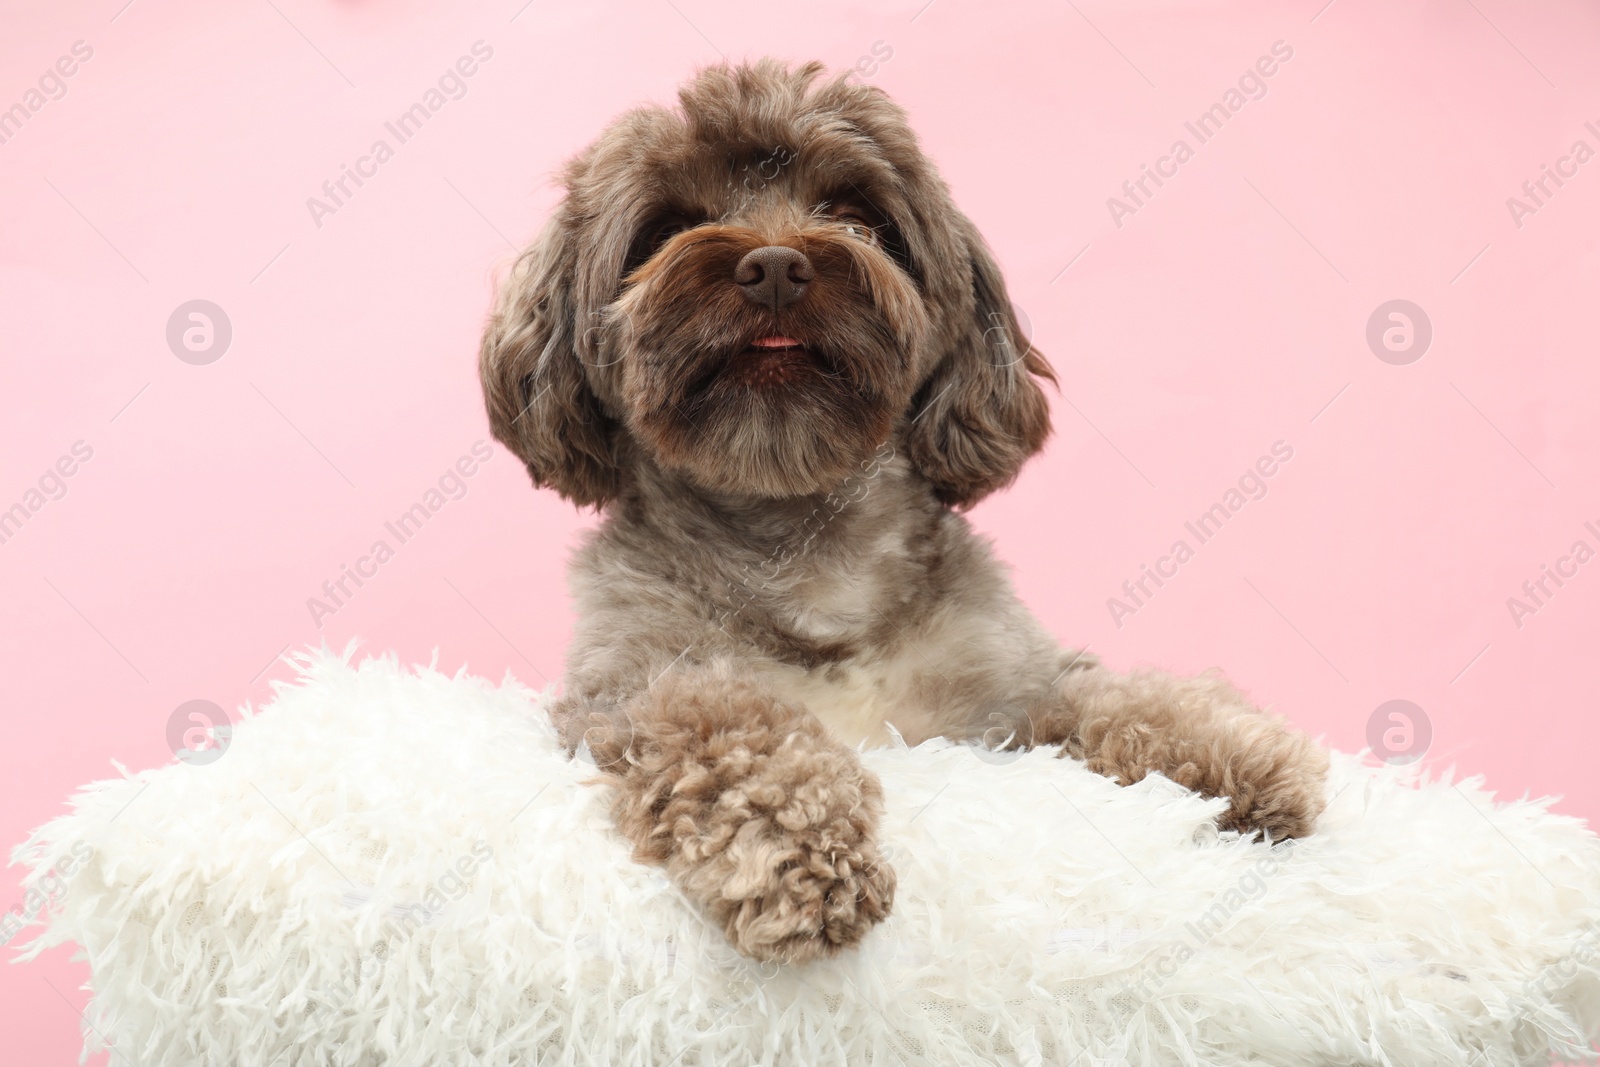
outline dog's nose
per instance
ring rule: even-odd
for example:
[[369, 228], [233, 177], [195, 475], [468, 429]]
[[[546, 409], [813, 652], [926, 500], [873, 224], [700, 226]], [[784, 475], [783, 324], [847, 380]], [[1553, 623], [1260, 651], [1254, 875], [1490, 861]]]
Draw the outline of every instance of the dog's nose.
[[734, 280], [746, 297], [757, 304], [776, 310], [789, 306], [799, 299], [814, 276], [814, 270], [808, 258], [798, 250], [784, 246], [770, 245], [755, 249], [744, 256], [736, 268]]

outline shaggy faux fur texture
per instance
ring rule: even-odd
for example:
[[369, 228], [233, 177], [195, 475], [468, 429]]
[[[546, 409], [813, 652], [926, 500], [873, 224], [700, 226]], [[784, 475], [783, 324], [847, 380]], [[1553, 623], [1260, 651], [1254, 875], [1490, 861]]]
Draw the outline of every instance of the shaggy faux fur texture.
[[[1544, 1067], [1552, 1047], [1570, 1057], [1600, 1029], [1600, 844], [1582, 824], [1528, 800], [1497, 805], [1476, 781], [1427, 780], [1336, 754], [1318, 833], [1273, 847], [1215, 829], [1221, 806], [1153, 775], [1125, 789], [1052, 751], [985, 752], [940, 741], [864, 752], [861, 762], [884, 784], [882, 825], [900, 881], [894, 911], [851, 952], [798, 967], [753, 963], [654, 865], [636, 863], [613, 821], [616, 780], [565, 754], [536, 694], [518, 686], [320, 653], [268, 708], [236, 724], [229, 749], [211, 765], [175, 764], [88, 786], [19, 852], [44, 899], [45, 944], [77, 941], [91, 963], [90, 1047], [113, 1040], [117, 1063], [153, 1067], [564, 1065], [628, 1067], [900, 1065], [1426, 1067]], [[803, 781], [766, 781], [754, 770], [735, 784], [753, 809], [780, 821], [812, 803]], [[854, 842], [849, 815], [824, 806], [801, 819], [837, 825], [837, 840], [814, 850], [836, 877]], [[697, 846], [736, 852], [742, 843], [698, 841]], [[804, 729], [797, 744], [824, 747]]]

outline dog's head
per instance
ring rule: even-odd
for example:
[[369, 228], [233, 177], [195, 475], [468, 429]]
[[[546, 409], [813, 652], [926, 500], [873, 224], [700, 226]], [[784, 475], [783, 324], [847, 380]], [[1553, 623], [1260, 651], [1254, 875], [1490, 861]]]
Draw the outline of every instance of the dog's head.
[[680, 91], [680, 112], [648, 107], [627, 113], [565, 168], [566, 196], [541, 237], [518, 259], [481, 343], [481, 371], [493, 433], [525, 461], [536, 485], [549, 485], [578, 504], [603, 504], [621, 489], [631, 464], [646, 459], [706, 489], [743, 495], [792, 496], [830, 490], [891, 436], [946, 504], [967, 506], [1010, 481], [1048, 434], [1047, 407], [1034, 376], [1052, 377], [1048, 363], [1022, 338], [997, 267], [972, 224], [960, 213], [896, 107], [880, 90], [840, 79], [815, 85], [820, 63], [794, 70], [768, 61], [706, 70]]

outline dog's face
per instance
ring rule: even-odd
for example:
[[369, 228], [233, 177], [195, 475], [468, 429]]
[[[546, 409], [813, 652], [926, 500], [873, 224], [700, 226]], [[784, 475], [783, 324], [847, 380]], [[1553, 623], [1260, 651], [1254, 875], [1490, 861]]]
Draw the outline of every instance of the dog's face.
[[1032, 375], [1050, 376], [1048, 364], [1021, 338], [998, 271], [972, 225], [956, 210], [897, 109], [878, 89], [836, 81], [813, 87], [819, 64], [793, 71], [766, 60], [756, 65], [708, 69], [680, 92], [681, 114], [653, 108], [629, 112], [566, 168], [567, 196], [541, 238], [518, 262], [484, 338], [480, 363], [493, 431], [527, 463], [534, 480], [581, 504], [601, 504], [623, 488], [632, 463], [650, 461], [710, 491], [769, 497], [825, 492], [893, 436], [946, 503], [967, 505], [1010, 480], [1048, 433], [1046, 406]]

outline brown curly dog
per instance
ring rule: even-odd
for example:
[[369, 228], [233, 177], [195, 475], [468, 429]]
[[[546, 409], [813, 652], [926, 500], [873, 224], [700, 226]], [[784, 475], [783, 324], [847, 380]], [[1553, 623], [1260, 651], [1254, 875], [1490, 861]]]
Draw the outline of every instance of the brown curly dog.
[[890, 911], [896, 876], [877, 851], [882, 789], [856, 756], [860, 744], [945, 737], [995, 747], [1051, 745], [1124, 784], [1154, 772], [1230, 803], [1224, 826], [1282, 837], [1309, 833], [1323, 806], [1326, 754], [1217, 678], [1115, 673], [1060, 647], [1019, 602], [990, 551], [957, 512], [1009, 483], [1049, 434], [1045, 358], [1024, 344], [994, 258], [919, 148], [901, 110], [876, 88], [769, 61], [707, 69], [681, 90], [679, 110], [645, 107], [625, 114], [564, 169], [565, 200], [507, 281], [481, 344], [481, 373], [494, 435], [525, 461], [534, 481], [604, 515], [571, 567], [580, 618], [555, 719], [571, 749], [586, 745], [617, 786], [615, 818], [642, 858], [658, 863], [753, 958], [801, 962], [855, 943]]

